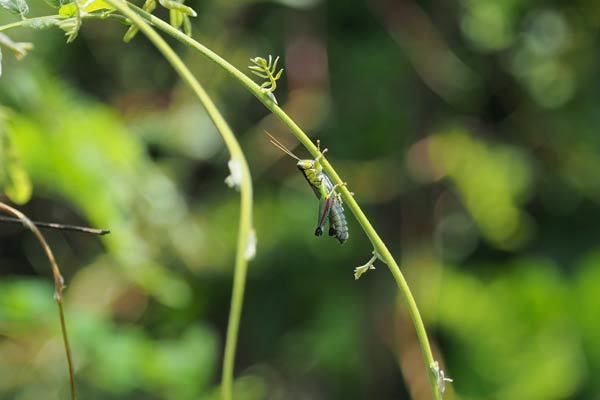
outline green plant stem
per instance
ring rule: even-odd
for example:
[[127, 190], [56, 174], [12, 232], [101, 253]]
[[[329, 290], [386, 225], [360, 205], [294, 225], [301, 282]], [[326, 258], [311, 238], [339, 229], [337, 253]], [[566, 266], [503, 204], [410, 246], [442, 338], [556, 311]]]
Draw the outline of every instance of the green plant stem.
[[21, 20], [1, 26], [0, 27], [0, 32], [3, 31], [23, 26], [27, 24], [38, 22], [42, 23], [43, 22], [54, 20], [62, 19], [63, 17], [56, 15], [50, 15], [52, 16], [47, 16], [25, 19]]
[[[46, 16], [30, 18], [26, 18], [15, 22], [0, 26], [0, 32], [20, 27], [32, 27], [36, 25], [36, 22], [42, 24], [46, 22], [69, 19], [74, 17], [64, 17], [60, 15], [49, 15], [51, 16]], [[87, 13], [81, 16], [82, 19], [108, 19], [117, 20], [123, 23], [127, 23], [127, 19], [120, 15], [115, 14], [95, 13]], [[51, 25], [47, 26], [50, 27]]]
[[187, 67], [160, 35], [122, 0], [105, 0], [132, 21], [150, 40], [159, 50], [186, 83], [190, 86], [201, 102], [220, 133], [231, 155], [231, 159], [241, 165], [242, 177], [240, 186], [241, 200], [239, 231], [237, 246], [231, 304], [223, 364], [223, 376], [222, 391], [224, 400], [232, 400], [233, 373], [236, 347], [242, 308], [247, 270], [246, 252], [251, 232], [252, 216], [252, 188], [251, 177], [248, 165], [237, 139], [220, 113], [208, 95]]
[[54, 298], [57, 303], [61, 328], [61, 332], [66, 355], [69, 377], [71, 399], [76, 400], [77, 397], [76, 392], [75, 375], [71, 349], [68, 336], [64, 308], [63, 295], [64, 287], [64, 281], [57, 263], [52, 251], [42, 234], [32, 221], [23, 213], [4, 203], [0, 202], [0, 211], [13, 215], [20, 220], [23, 225], [33, 233], [43, 249], [50, 264], [54, 282]]
[[[433, 356], [424, 325], [415, 301], [407, 282], [394, 258], [382, 240], [379, 236], [347, 187], [342, 186], [340, 191], [348, 208], [355, 216], [380, 258], [388, 267], [406, 303], [415, 328], [425, 365], [426, 373], [429, 379], [433, 398], [438, 400], [442, 398], [435, 376], [431, 369], [434, 362]], [[287, 126], [294, 135], [315, 158], [320, 154], [318, 149], [306, 134], [277, 104], [273, 102], [261, 88], [247, 76], [210, 49], [179, 31], [160, 19], [132, 5], [135, 11], [160, 30], [181, 42], [195, 49], [214, 62], [235, 78], [244, 86]], [[324, 156], [321, 163], [325, 171], [336, 184], [342, 184], [343, 182], [336, 171]]]

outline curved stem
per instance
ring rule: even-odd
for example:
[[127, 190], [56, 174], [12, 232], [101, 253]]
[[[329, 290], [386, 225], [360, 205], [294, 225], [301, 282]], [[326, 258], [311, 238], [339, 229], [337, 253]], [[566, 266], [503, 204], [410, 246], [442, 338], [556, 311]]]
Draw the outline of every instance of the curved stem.
[[[233, 159], [238, 159], [241, 163], [243, 174], [241, 189], [241, 209], [240, 229], [236, 259], [236, 265], [230, 322], [228, 329], [223, 375], [224, 395], [226, 399], [231, 399], [231, 386], [234, 354], [246, 273], [246, 262], [243, 258], [251, 225], [250, 212], [245, 210], [251, 209], [251, 190], [246, 189], [245, 179], [250, 180], [248, 168], [242, 153], [233, 135], [225, 135], [221, 132]], [[214, 62], [234, 77], [254, 95], [289, 128], [294, 135], [315, 158], [320, 154], [318, 149], [297, 124], [254, 82], [247, 76], [210, 49], [179, 31], [160, 19], [130, 3], [135, 12], [121, 4], [115, 4], [115, 0], [106, 0], [142, 28], [143, 21], [138, 17], [141, 16], [157, 28], [185, 44], [195, 49]], [[381, 259], [389, 268], [406, 303], [415, 327], [434, 398], [438, 400], [442, 398], [434, 368], [434, 360], [423, 322], [409, 287], [395, 260], [347, 188], [343, 186], [340, 191], [349, 210], [353, 213]], [[146, 30], [142, 29], [152, 40], [187, 83], [191, 86], [203, 103], [207, 101], [212, 104], [209, 98], [187, 68], [158, 34], [145, 24]], [[323, 156], [321, 163], [325, 171], [336, 184], [341, 184], [342, 180], [328, 161]], [[0, 31], [25, 25], [26, 21], [20, 21], [0, 27]], [[207, 107], [210, 116], [219, 129], [219, 120], [227, 127], [222, 117], [214, 118]], [[56, 16], [36, 18], [40, 20], [56, 18]]]
[[[341, 186], [340, 191], [349, 210], [353, 213], [381, 259], [388, 267], [407, 305], [409, 313], [413, 322], [422, 354], [434, 399], [438, 400], [442, 398], [436, 376], [433, 372], [434, 360], [424, 325], [413, 296], [407, 282], [394, 258], [346, 186]], [[287, 126], [294, 135], [314, 157], [320, 156], [320, 152], [305, 132], [274, 102], [262, 91], [260, 87], [247, 76], [210, 49], [179, 31], [160, 19], [132, 5], [136, 12], [157, 28], [181, 42], [195, 49], [214, 62], [235, 78], [255, 96], [275, 115]], [[343, 182], [336, 171], [323, 156], [320, 163], [335, 184], [342, 184]]]
[[[105, 0], [133, 22], [149, 39], [159, 50], [185, 82], [189, 85], [205, 108], [208, 114], [220, 133], [230, 153], [233, 163], [237, 163], [241, 171], [241, 180], [239, 184], [241, 195], [241, 204], [239, 230], [237, 246], [230, 314], [225, 347], [222, 384], [223, 399], [228, 400], [232, 399], [232, 388], [235, 353], [243, 300], [247, 270], [247, 260], [246, 253], [250, 240], [252, 220], [252, 186], [250, 172], [246, 159], [236, 138], [227, 123], [203, 88], [183, 62], [172, 49], [152, 27], [122, 0]], [[232, 178], [235, 173], [235, 166], [231, 165]]]
[[54, 282], [54, 298], [58, 305], [61, 330], [67, 361], [69, 374], [71, 399], [76, 400], [76, 390], [74, 368], [71, 350], [67, 332], [63, 300], [64, 280], [52, 251], [40, 231], [28, 217], [19, 211], [11, 207], [4, 203], [0, 202], [0, 211], [13, 215], [20, 220], [23, 225], [32, 232], [40, 244], [46, 255], [50, 263]]

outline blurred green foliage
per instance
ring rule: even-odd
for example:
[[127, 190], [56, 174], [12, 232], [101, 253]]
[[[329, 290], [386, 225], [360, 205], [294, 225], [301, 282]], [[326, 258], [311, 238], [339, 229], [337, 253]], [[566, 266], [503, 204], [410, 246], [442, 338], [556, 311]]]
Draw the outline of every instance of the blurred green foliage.
[[[455, 0], [450, 2], [374, 0], [362, 2], [286, 0], [268, 2], [211, 0], [185, 2], [199, 13], [192, 21], [195, 37], [242, 69], [257, 55], [280, 55], [285, 69], [275, 93], [281, 106], [330, 150], [329, 156], [408, 275], [441, 365], [455, 383], [448, 385], [446, 399], [594, 399], [600, 390], [600, 301], [595, 291], [600, 282], [600, 249], [597, 242], [600, 195], [600, 146], [597, 85], [600, 6], [594, 1]], [[128, 45], [120, 41], [127, 27], [111, 21], [85, 21], [78, 39], [67, 47], [62, 30], [6, 31], [13, 40], [35, 42], [35, 50], [21, 62], [5, 56], [0, 87], [0, 185], [3, 193], [33, 219], [93, 225], [113, 231], [101, 239], [55, 232], [46, 234], [67, 279], [66, 303], [81, 399], [217, 399], [223, 338], [226, 329], [239, 205], [238, 195], [224, 185], [228, 156], [208, 117], [158, 54], [139, 33]], [[349, 241], [343, 246], [330, 239], [313, 237], [318, 204], [291, 160], [270, 146], [262, 132], [266, 129], [292, 148], [294, 140], [255, 100], [223, 72], [196, 53], [177, 45], [185, 60], [221, 108], [246, 150], [255, 183], [255, 223], [259, 252], [250, 265], [237, 362], [236, 399], [429, 399], [412, 327], [384, 264], [355, 282], [351, 271], [370, 257], [371, 247], [351, 216]], [[68, 395], [66, 370], [48, 267], [34, 239], [17, 227], [0, 226], [0, 399], [62, 399]], [[46, 4], [30, 2], [29, 17], [52, 13]], [[3, 12], [0, 23], [14, 21], [16, 16]]]

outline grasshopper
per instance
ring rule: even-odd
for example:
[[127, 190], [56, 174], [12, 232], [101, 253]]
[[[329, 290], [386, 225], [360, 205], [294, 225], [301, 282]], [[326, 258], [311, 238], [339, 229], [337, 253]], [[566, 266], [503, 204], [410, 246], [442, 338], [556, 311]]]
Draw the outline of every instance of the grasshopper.
[[314, 159], [301, 159], [294, 154], [270, 134], [266, 132], [271, 139], [272, 144], [297, 161], [296, 165], [308, 182], [319, 201], [319, 207], [317, 225], [315, 232], [315, 236], [322, 236], [325, 223], [329, 222], [329, 236], [336, 237], [338, 241], [342, 244], [349, 238], [348, 228], [341, 197], [336, 191], [337, 188], [346, 184], [333, 184], [331, 180], [325, 173], [319, 161], [327, 151], [325, 148], [321, 153], [320, 146], [320, 142], [316, 141], [320, 153], [318, 157]]

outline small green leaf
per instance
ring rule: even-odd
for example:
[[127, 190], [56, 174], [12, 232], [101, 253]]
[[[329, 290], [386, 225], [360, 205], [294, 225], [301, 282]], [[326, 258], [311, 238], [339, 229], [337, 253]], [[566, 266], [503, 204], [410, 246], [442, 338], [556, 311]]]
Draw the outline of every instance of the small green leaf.
[[146, 11], [149, 13], [151, 13], [157, 6], [156, 0], [146, 0], [142, 7], [144, 11]]
[[30, 200], [32, 193], [32, 185], [29, 176], [20, 163], [10, 163], [7, 167], [7, 183], [5, 189], [5, 193], [11, 201], [17, 204], [25, 204]]
[[128, 29], [123, 37], [123, 41], [126, 43], [128, 43], [135, 37], [139, 30], [139, 29], [137, 26], [133, 25], [131, 25]]
[[183, 30], [186, 35], [190, 37], [192, 36], [192, 27], [190, 19], [188, 15], [184, 15], [183, 18]]
[[[267, 93], [273, 93], [276, 89], [277, 85], [277, 81], [282, 76], [283, 68], [277, 71], [277, 65], [280, 58], [276, 57], [274, 61], [270, 54], [267, 61], [265, 58], [257, 57], [249, 60], [254, 64], [248, 67], [251, 73], [267, 80], [267, 81], [261, 84], [261, 89]], [[274, 100], [275, 104], [276, 100]]]
[[181, 27], [183, 21], [183, 17], [182, 13], [174, 9], [170, 9], [170, 24], [174, 27], [178, 29]]
[[[270, 67], [271, 72], [274, 73], [276, 70], [277, 64], [280, 58], [281, 57], [277, 56], [274, 61], [272, 67]], [[271, 65], [271, 56], [269, 56], [269, 65]]]
[[3, 136], [2, 141], [2, 147], [0, 150], [0, 165], [2, 168], [2, 172], [0, 176], [0, 187], [10, 200], [16, 204], [24, 204], [30, 200], [32, 193], [32, 186], [31, 181], [17, 154], [7, 133], [0, 133]]
[[[107, 3], [103, 0], [96, 0], [89, 2], [85, 2], [79, 1], [78, 4], [82, 7], [82, 11], [90, 13], [96, 11], [102, 10], [106, 10], [113, 11], [114, 7]], [[77, 6], [73, 3], [62, 5], [59, 10], [59, 15], [63, 17], [75, 17], [77, 14]], [[6, 0], [0, 0], [1, 2]]]
[[[123, 38], [124, 43], [129, 43], [136, 35], [138, 33], [139, 29], [138, 27], [132, 24], [126, 32]], [[145, 11], [149, 13], [152, 13], [155, 9], [157, 5], [156, 0], [146, 0], [141, 8]]]
[[73, 3], [72, 3], [61, 6], [59, 10], [59, 15], [63, 17], [72, 17], [76, 15], [77, 11], [76, 5]]
[[22, 16], [20, 17], [24, 17], [29, 13], [29, 8], [25, 0], [0, 0], [0, 6], [13, 13]]
[[183, 14], [189, 16], [196, 17], [197, 13], [191, 8], [185, 5], [178, 1], [172, 0], [159, 0], [159, 2], [163, 7], [168, 9], [178, 11]]
[[[252, 71], [250, 72], [257, 76], [267, 79], [268, 79], [268, 76], [260, 72], [256, 71]], [[270, 82], [266, 82], [269, 83], [270, 85]]]

